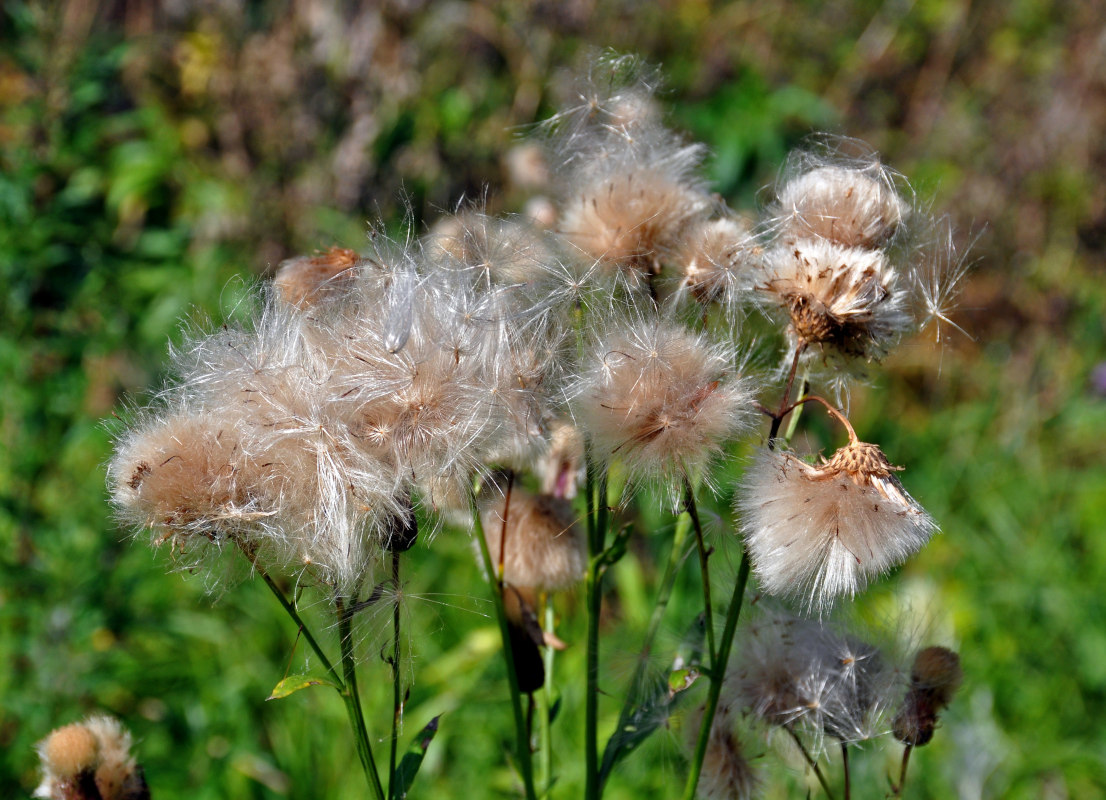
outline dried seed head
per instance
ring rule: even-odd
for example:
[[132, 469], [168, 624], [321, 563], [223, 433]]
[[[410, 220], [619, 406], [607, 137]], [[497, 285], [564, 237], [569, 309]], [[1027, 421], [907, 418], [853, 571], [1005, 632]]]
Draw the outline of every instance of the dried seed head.
[[959, 655], [950, 649], [939, 646], [930, 646], [921, 650], [915, 658], [911, 678], [915, 687], [929, 691], [937, 705], [942, 708], [947, 706], [962, 683], [963, 675]]
[[581, 580], [587, 567], [583, 537], [575, 523], [576, 515], [570, 504], [563, 500], [545, 495], [534, 495], [516, 487], [481, 512], [481, 520], [492, 561], [498, 563], [501, 542], [503, 547], [504, 580], [508, 585], [543, 591], [557, 591], [571, 587]]
[[746, 643], [728, 680], [742, 706], [769, 724], [797, 728], [818, 742], [824, 734], [846, 743], [868, 740], [882, 733], [886, 713], [901, 694], [901, 672], [887, 655], [874, 645], [833, 625], [779, 614], [756, 620], [748, 625]]
[[281, 301], [300, 310], [306, 310], [327, 299], [350, 291], [360, 259], [355, 251], [335, 246], [322, 255], [288, 259], [281, 263], [273, 280], [273, 285]]
[[[129, 432], [119, 444], [109, 469], [113, 500], [122, 519], [139, 527], [164, 532], [161, 538], [174, 537], [182, 547], [184, 541], [197, 534], [211, 538], [219, 538], [274, 513], [275, 509], [266, 497], [251, 493], [250, 489], [260, 489], [264, 482], [260, 475], [268, 469], [255, 463], [242, 451], [239, 433], [234, 426], [212, 414], [184, 412], [170, 415], [161, 420], [151, 419], [144, 425]], [[253, 473], [252, 479], [243, 480], [242, 470]]]
[[891, 239], [909, 212], [909, 207], [899, 194], [891, 173], [875, 159], [853, 166], [820, 166], [798, 175], [785, 183], [780, 191], [778, 204], [782, 225], [781, 235], [789, 239], [822, 238], [846, 247], [880, 248]]
[[642, 321], [628, 325], [614, 325], [597, 343], [584, 376], [578, 381], [574, 406], [578, 424], [591, 437], [596, 453], [605, 458], [618, 458], [628, 466], [633, 476], [649, 479], [678, 478], [686, 472], [699, 472], [720, 450], [724, 442], [746, 428], [750, 421], [751, 395], [746, 382], [734, 374], [734, 355], [720, 345], [709, 344], [705, 338], [671, 322]]
[[838, 451], [829, 461], [814, 467], [790, 453], [764, 449], [744, 476], [736, 501], [745, 540], [761, 588], [769, 594], [789, 596], [800, 600], [806, 609], [826, 610], [839, 595], [855, 595], [871, 578], [889, 570], [922, 547], [936, 529], [935, 523], [904, 489], [881, 451], [873, 445], [856, 441]]
[[766, 256], [763, 277], [756, 286], [765, 301], [783, 309], [788, 315], [792, 346], [812, 345], [811, 358], [833, 357], [869, 361], [881, 358], [896, 338], [911, 326], [912, 321], [904, 309], [905, 294], [898, 289], [896, 276], [881, 251], [844, 247], [822, 239], [805, 239], [772, 250]]
[[84, 724], [73, 724], [54, 730], [38, 747], [44, 767], [61, 778], [71, 777], [84, 770], [93, 767], [98, 759], [99, 744], [93, 734]]
[[576, 496], [578, 483], [585, 459], [583, 438], [578, 428], [569, 422], [562, 420], [555, 420], [550, 426], [549, 446], [538, 459], [535, 470], [541, 481], [541, 490], [543, 494], [564, 499], [571, 499]]

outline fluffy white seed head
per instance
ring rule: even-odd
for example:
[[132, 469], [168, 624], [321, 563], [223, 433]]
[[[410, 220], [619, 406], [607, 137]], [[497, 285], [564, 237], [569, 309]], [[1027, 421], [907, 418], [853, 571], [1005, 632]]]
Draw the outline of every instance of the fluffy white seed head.
[[606, 271], [623, 271], [632, 281], [660, 271], [662, 263], [677, 251], [685, 227], [708, 212], [712, 201], [693, 174], [700, 156], [696, 148], [682, 148], [670, 153], [640, 155], [633, 151], [615, 154], [579, 169], [561, 206], [558, 227], [560, 232], [586, 261], [599, 263]]
[[[697, 790], [697, 796], [706, 800], [749, 800], [757, 794], [759, 782], [754, 766], [736, 729], [735, 713], [730, 703], [723, 702], [718, 706], [711, 728]], [[697, 735], [701, 726], [701, 720], [694, 715], [689, 730]]]
[[883, 454], [875, 445], [857, 442], [840, 449], [829, 461], [813, 466], [791, 453], [763, 449], [743, 477], [735, 500], [743, 534], [758, 582], [765, 593], [796, 598], [806, 610], [826, 611], [840, 595], [852, 596], [865, 587], [868, 580], [898, 565], [924, 545], [936, 529], [935, 523], [904, 489]]
[[618, 459], [627, 465], [632, 476], [648, 479], [675, 479], [699, 472], [720, 450], [724, 442], [746, 429], [750, 422], [752, 399], [748, 382], [735, 373], [733, 352], [675, 323], [653, 319], [611, 324], [598, 339], [575, 387], [573, 407], [578, 425], [590, 436], [596, 453], [604, 459]]
[[787, 239], [822, 238], [845, 247], [880, 248], [892, 238], [909, 214], [910, 207], [900, 195], [893, 174], [876, 159], [846, 165], [828, 164], [811, 168], [787, 180], [780, 189], [777, 210], [782, 236]]
[[335, 246], [320, 255], [288, 259], [281, 263], [273, 280], [274, 291], [281, 301], [300, 310], [305, 311], [348, 292], [354, 280], [360, 259], [355, 251]]
[[576, 513], [567, 501], [547, 495], [534, 495], [516, 487], [482, 509], [481, 522], [493, 562], [498, 563], [501, 545], [503, 550], [504, 579], [510, 586], [541, 591], [557, 591], [569, 588], [582, 580], [586, 567], [585, 543], [576, 522]]
[[755, 266], [763, 252], [746, 223], [736, 217], [726, 216], [714, 219], [702, 220], [686, 229], [674, 260], [682, 277], [681, 288], [688, 291], [700, 302], [720, 301], [727, 307], [736, 310], [749, 301], [758, 276]]
[[727, 692], [733, 692], [732, 701], [771, 725], [790, 727], [808, 735], [817, 748], [826, 734], [846, 744], [866, 740], [885, 733], [888, 713], [901, 696], [903, 674], [892, 656], [866, 640], [829, 623], [770, 613], [749, 623], [741, 650], [727, 678]]

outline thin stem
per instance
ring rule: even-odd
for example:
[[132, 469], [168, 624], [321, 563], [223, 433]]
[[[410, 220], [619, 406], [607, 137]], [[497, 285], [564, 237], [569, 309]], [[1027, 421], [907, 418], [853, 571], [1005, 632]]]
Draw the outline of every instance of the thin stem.
[[843, 767], [844, 781], [843, 794], [844, 792], [844, 800], [850, 800], [851, 796], [850, 764], [849, 760], [848, 744], [845, 742], [841, 742], [842, 763]]
[[834, 800], [834, 795], [823, 772], [817, 762], [810, 753], [803, 743], [801, 739], [791, 726], [785, 726], [785, 730], [789, 733], [818, 780], [828, 800]]
[[391, 661], [393, 684], [393, 714], [390, 749], [389, 772], [389, 796], [394, 798], [399, 734], [404, 710], [403, 691], [400, 667], [401, 621], [399, 597], [400, 585], [400, 552], [396, 549], [392, 553], [392, 581], [396, 597], [393, 609], [393, 649]]
[[708, 557], [693, 489], [689, 479], [685, 476], [685, 507], [692, 523], [696, 538], [703, 588], [705, 621], [711, 669], [715, 670], [717, 654], [713, 621], [713, 609], [711, 599], [710, 574], [709, 570]]
[[[539, 740], [539, 764], [543, 797], [548, 797], [553, 783], [552, 764], [552, 734], [550, 716], [553, 705], [553, 671], [556, 651], [553, 647], [545, 646], [543, 653], [545, 681], [538, 695], [540, 701], [538, 726]], [[543, 598], [544, 608], [543, 630], [550, 634], [554, 631], [554, 612], [551, 594], [545, 593]]]
[[384, 800], [385, 794], [375, 763], [359, 697], [356, 674], [356, 664], [353, 656], [352, 635], [352, 609], [346, 608], [340, 597], [337, 601], [337, 611], [339, 619], [339, 633], [342, 663], [344, 675], [344, 689], [343, 696], [347, 706], [347, 712], [355, 729], [359, 756], [374, 793], [378, 800]]
[[511, 498], [514, 480], [514, 471], [508, 473], [507, 485], [504, 500], [504, 507], [502, 517], [502, 525], [500, 533], [500, 540], [496, 573], [497, 579], [501, 584], [503, 580], [506, 543], [508, 531], [508, 523]]
[[[354, 731], [356, 747], [366, 778], [377, 800], [385, 800], [385, 795], [373, 757], [360, 703], [356, 697], [356, 686], [354, 682], [352, 693], [349, 680], [343, 680], [320, 646], [293, 604], [267, 573], [256, 563], [256, 559], [243, 547], [243, 551], [281, 606], [297, 626], [300, 633], [316, 655], [345, 703], [350, 724]], [[348, 638], [340, 633], [342, 637], [343, 665], [345, 666], [346, 649], [348, 645]]]
[[830, 415], [832, 416], [846, 428], [851, 444], [856, 444], [859, 440], [857, 434], [849, 421], [844, 414], [826, 400], [818, 395], [808, 395], [799, 399], [789, 406], [784, 413], [788, 413], [797, 407], [808, 402], [817, 402], [824, 406]]
[[728, 610], [716, 660], [712, 666], [710, 676], [710, 686], [707, 703], [704, 712], [696, 747], [684, 793], [684, 800], [694, 800], [714, 718], [716, 713], [731, 649], [741, 611], [750, 569], [750, 563], [747, 553], [743, 552], [733, 593]]
[[901, 797], [904, 788], [910, 757], [913, 747], [911, 744], [905, 744], [903, 753], [898, 784], [892, 787], [892, 797]]
[[493, 603], [500, 632], [506, 668], [516, 732], [516, 754], [527, 800], [536, 800], [533, 778], [532, 757], [528, 733], [523, 711], [515, 663], [510, 642], [510, 636], [503, 598], [503, 582], [497, 578], [496, 568], [487, 544], [480, 515], [478, 511], [474, 494], [470, 496], [470, 506], [475, 528], [475, 534], [480, 550], [482, 560], [491, 585]]
[[800, 342], [796, 349], [789, 372], [788, 378], [779, 409], [774, 415], [768, 439], [769, 445], [778, 435], [782, 421], [790, 409], [787, 409], [800, 358], [806, 346], [806, 342]]
[[[589, 526], [589, 564], [586, 582], [588, 620], [587, 625], [586, 674], [585, 741], [586, 800], [597, 800], [600, 796], [598, 745], [598, 704], [599, 626], [602, 602], [603, 552], [605, 547], [608, 519], [607, 497], [608, 485], [608, 474], [606, 468], [599, 468], [598, 479], [595, 475], [597, 468], [591, 455], [589, 441], [586, 453], [588, 517], [594, 516], [594, 524]], [[593, 493], [593, 486], [598, 489]]]
[[[797, 429], [804, 405], [799, 405], [791, 415], [784, 437], [785, 442], [789, 445], [792, 440]], [[810, 382], [804, 373], [799, 394], [799, 398], [805, 398], [808, 394], [810, 390]]]

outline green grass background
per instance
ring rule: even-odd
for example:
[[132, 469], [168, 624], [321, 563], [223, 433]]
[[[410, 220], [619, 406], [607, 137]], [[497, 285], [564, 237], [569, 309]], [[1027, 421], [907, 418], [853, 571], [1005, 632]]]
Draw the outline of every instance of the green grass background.
[[[951, 215], [976, 264], [955, 318], [968, 334], [905, 343], [873, 385], [853, 392], [853, 423], [903, 465], [905, 485], [941, 523], [943, 534], [861, 602], [872, 615], [908, 605], [961, 651], [967, 680], [933, 745], [915, 754], [909, 797], [1085, 798], [1106, 793], [1106, 387], [1095, 390], [1092, 370], [1106, 360], [1106, 13], [1094, 2], [916, 0], [751, 3], [659, 2], [366, 3], [334, 12], [326, 2], [134, 3], [73, 1], [46, 4], [5, 2], [0, 21], [0, 797], [28, 796], [36, 781], [33, 745], [52, 728], [101, 709], [118, 715], [133, 729], [155, 798], [351, 798], [365, 795], [340, 701], [324, 688], [265, 703], [288, 661], [295, 634], [263, 586], [250, 581], [211, 587], [204, 577], [167, 573], [168, 561], [112, 525], [103, 478], [112, 412], [157, 387], [182, 320], [224, 320], [282, 258], [335, 244], [360, 248], [369, 218], [397, 222], [407, 201], [420, 227], [464, 197], [487, 197], [491, 211], [516, 210], [526, 195], [508, 181], [504, 158], [520, 129], [550, 113], [558, 84], [589, 48], [612, 46], [663, 65], [673, 123], [711, 147], [710, 178], [732, 204], [749, 207], [803, 134], [823, 128], [867, 140], [909, 177], [922, 201]], [[444, 713], [413, 797], [510, 797], [515, 783], [506, 765], [511, 720], [489, 607], [465, 538], [447, 529], [408, 558], [405, 608], [411, 647], [407, 735]], [[646, 617], [672, 520], [648, 522], [614, 575], [604, 632], [604, 688], [620, 697]], [[686, 735], [677, 716], [625, 764], [610, 787], [610, 798], [670, 797], [682, 786]], [[566, 681], [556, 736], [559, 797], [581, 795], [582, 682]], [[375, 656], [388, 621], [370, 617], [361, 623], [367, 708], [375, 737], [385, 738], [391, 690], [386, 667]], [[560, 675], [581, 675], [584, 621], [578, 597], [562, 601], [563, 637], [574, 643], [557, 664]], [[897, 753], [873, 748], [860, 754], [858, 797], [882, 797]], [[667, 617], [662, 653], [693, 615], [697, 596], [690, 572]], [[800, 771], [769, 769], [766, 796], [805, 796]], [[713, 505], [721, 563], [729, 557], [725, 490]], [[600, 706], [608, 731], [618, 711], [612, 698]], [[811, 446], [826, 446], [828, 431], [814, 427]], [[325, 605], [308, 612], [326, 629]]]

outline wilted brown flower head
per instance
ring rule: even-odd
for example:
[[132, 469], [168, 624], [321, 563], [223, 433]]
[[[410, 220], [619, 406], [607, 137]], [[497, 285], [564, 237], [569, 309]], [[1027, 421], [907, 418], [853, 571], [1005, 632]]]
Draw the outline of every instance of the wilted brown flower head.
[[923, 649], [916, 655], [911, 674], [911, 685], [893, 724], [893, 732], [897, 739], [910, 746], [923, 746], [932, 740], [938, 720], [939, 712], [948, 706], [963, 680], [963, 674], [958, 653], [943, 647], [931, 646]]

